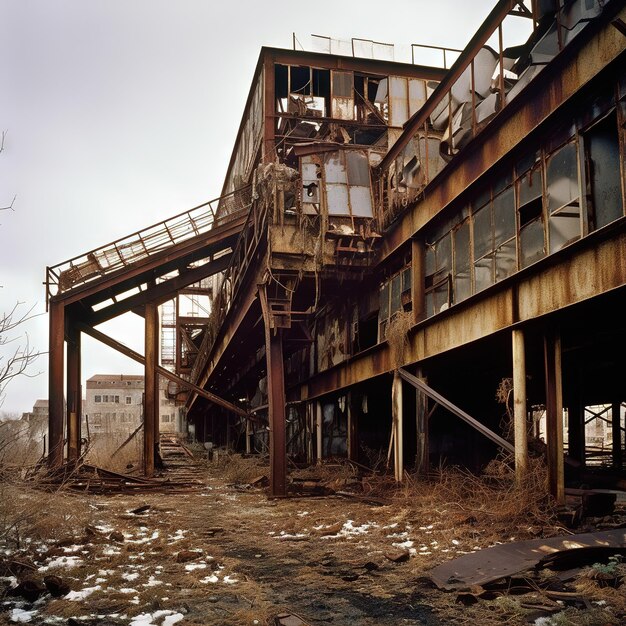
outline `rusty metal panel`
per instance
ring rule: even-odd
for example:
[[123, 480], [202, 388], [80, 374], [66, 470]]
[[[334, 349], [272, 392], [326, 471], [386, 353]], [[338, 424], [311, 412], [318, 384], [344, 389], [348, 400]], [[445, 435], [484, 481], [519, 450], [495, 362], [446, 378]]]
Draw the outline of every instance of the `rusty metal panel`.
[[545, 557], [564, 550], [573, 550], [591, 547], [614, 547], [618, 548], [626, 546], [626, 531], [620, 529], [606, 531], [531, 540], [498, 545], [454, 559], [432, 569], [428, 575], [439, 588], [450, 590], [460, 589], [475, 585], [481, 585], [522, 571], [533, 567]]

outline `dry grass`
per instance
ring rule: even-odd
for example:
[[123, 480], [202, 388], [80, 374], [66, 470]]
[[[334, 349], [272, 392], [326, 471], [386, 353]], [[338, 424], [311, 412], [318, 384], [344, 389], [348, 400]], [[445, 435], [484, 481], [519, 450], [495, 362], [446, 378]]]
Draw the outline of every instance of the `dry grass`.
[[252, 480], [262, 475], [267, 475], [268, 471], [268, 462], [266, 458], [255, 456], [244, 457], [240, 454], [227, 452], [220, 450], [218, 460], [208, 463], [208, 468], [210, 472], [218, 475], [228, 483], [241, 484], [247, 484]]
[[88, 504], [79, 496], [63, 492], [47, 493], [35, 489], [33, 484], [19, 480], [5, 481], [0, 484], [0, 542], [8, 548], [20, 549], [33, 542], [67, 537], [71, 529], [81, 530], [88, 523], [89, 515]]
[[85, 455], [85, 462], [100, 467], [113, 471], [121, 473], [126, 473], [130, 467], [134, 468], [140, 466], [143, 452], [143, 438], [140, 432], [126, 445], [119, 451], [120, 447], [128, 437], [128, 433], [122, 434], [108, 434], [104, 436], [98, 436], [92, 437]]
[[404, 356], [405, 348], [408, 344], [408, 336], [407, 334], [413, 323], [413, 316], [412, 312], [400, 311], [394, 315], [390, 321], [386, 331], [386, 338], [390, 346], [391, 358], [391, 363], [395, 369], [401, 366], [405, 363]]

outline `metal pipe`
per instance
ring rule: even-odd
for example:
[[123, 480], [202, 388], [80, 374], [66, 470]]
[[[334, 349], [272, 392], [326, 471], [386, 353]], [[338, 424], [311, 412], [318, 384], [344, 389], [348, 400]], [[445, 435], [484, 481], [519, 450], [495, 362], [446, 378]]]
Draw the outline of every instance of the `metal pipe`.
[[156, 307], [153, 303], [147, 303], [145, 307], [145, 351], [144, 374], [144, 471], [145, 477], [153, 477], [154, 471], [155, 419], [159, 419], [155, 414], [157, 410], [155, 403], [156, 365], [156, 352], [157, 348], [155, 328], [157, 316]]

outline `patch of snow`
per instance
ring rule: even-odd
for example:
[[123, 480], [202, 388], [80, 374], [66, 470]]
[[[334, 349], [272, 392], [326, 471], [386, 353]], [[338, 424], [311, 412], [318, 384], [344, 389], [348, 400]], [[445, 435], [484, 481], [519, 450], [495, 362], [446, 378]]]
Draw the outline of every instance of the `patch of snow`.
[[75, 553], [80, 551], [86, 546], [82, 545], [74, 544], [75, 545], [67, 546], [62, 548], [65, 553]]
[[193, 571], [197, 569], [206, 569], [207, 565], [206, 563], [198, 563], [196, 564], [193, 563], [185, 565], [185, 570], [188, 571]]
[[14, 576], [2, 576], [4, 577], [0, 577], [0, 582], [3, 582], [8, 583], [10, 588], [15, 588], [18, 584], [17, 578]]
[[176, 613], [166, 616], [163, 622], [162, 621], [162, 626], [171, 626], [176, 623], [183, 620], [184, 616], [183, 614], [179, 613]]
[[452, 539], [451, 543], [456, 546], [459, 545], [460, 545], [460, 541], [456, 539]]
[[119, 590], [120, 592], [125, 594], [134, 593], [138, 593], [138, 591], [136, 589], [132, 588], [120, 588]]
[[114, 570], [108, 569], [101, 569], [98, 571], [98, 575], [104, 577], [112, 575], [115, 573]]
[[95, 528], [102, 533], [108, 533], [113, 532], [114, 528], [113, 527], [106, 524], [99, 524], [101, 525], [96, 525]]
[[113, 556], [121, 554], [121, 550], [118, 548], [113, 547], [109, 547], [103, 551], [102, 554], [108, 556]]
[[153, 576], [150, 576], [148, 582], [143, 584], [142, 586], [145, 587], [151, 587], [161, 585], [163, 584], [163, 582], [158, 580]]
[[223, 578], [223, 583], [228, 584], [234, 584], [238, 582], [238, 579], [233, 578], [229, 575], [228, 575]]
[[138, 578], [140, 574], [137, 572], [128, 573], [130, 572], [124, 572], [122, 575], [123, 580], [132, 581]]
[[28, 611], [18, 608], [13, 608], [10, 613], [10, 621], [15, 622], [23, 623], [30, 622], [33, 617], [37, 614], [37, 610]]
[[67, 568], [71, 568], [76, 566], [82, 563], [82, 559], [76, 556], [61, 556], [48, 562], [48, 564], [44, 566], [38, 568], [38, 571], [43, 572], [47, 571], [52, 568], [62, 567]]
[[98, 584], [106, 582], [108, 580], [105, 578], [100, 577], [102, 578], [96, 578], [94, 582], [96, 584]]
[[309, 512], [307, 511], [301, 511], [303, 512], [298, 512], [297, 515], [299, 517], [303, 517], [309, 515]]
[[94, 593], [94, 592], [102, 589], [101, 585], [95, 585], [97, 586], [84, 588], [79, 591], [71, 591], [63, 598], [70, 601], [77, 601], [82, 600]]
[[199, 581], [204, 584], [213, 583], [217, 583], [219, 580], [218, 576], [214, 574], [212, 574]]

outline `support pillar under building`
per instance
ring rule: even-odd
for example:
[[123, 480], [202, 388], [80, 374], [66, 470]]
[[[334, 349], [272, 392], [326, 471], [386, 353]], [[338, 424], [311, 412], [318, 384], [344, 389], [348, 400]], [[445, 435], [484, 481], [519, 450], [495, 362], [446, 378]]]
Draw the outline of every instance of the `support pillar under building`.
[[152, 477], [154, 473], [155, 453], [155, 420], [158, 420], [158, 406], [155, 402], [156, 395], [155, 388], [157, 384], [156, 367], [157, 345], [155, 327], [157, 323], [157, 306], [153, 303], [147, 303], [145, 307], [145, 318], [144, 379], [144, 422], [143, 426], [144, 444], [144, 473], [146, 477]]
[[544, 337], [544, 355], [546, 386], [546, 415], [548, 478], [550, 491], [558, 504], [565, 504], [564, 479], [563, 421], [562, 378], [561, 355], [561, 343], [559, 333], [552, 331], [547, 331]]
[[521, 484], [527, 474], [528, 465], [527, 411], [526, 388], [526, 376], [525, 353], [524, 334], [522, 330], [516, 329], [512, 331], [513, 378], [514, 431], [515, 459], [515, 474], [517, 485]]
[[315, 419], [316, 441], [316, 461], [318, 465], [321, 465], [323, 457], [323, 415], [322, 404], [319, 399], [315, 404]]
[[64, 375], [65, 365], [64, 350], [65, 328], [65, 309], [63, 304], [51, 301], [49, 305], [49, 388], [48, 461], [50, 468], [56, 468], [62, 466], [64, 453]]
[[392, 423], [394, 447], [394, 474], [396, 482], [402, 482], [404, 473], [403, 450], [403, 409], [402, 380], [397, 370], [393, 373], [392, 392]]
[[[427, 395], [415, 388], [416, 400], [416, 459], [415, 468], [418, 475], [424, 475], [428, 473], [429, 463], [429, 450], [428, 433], [429, 423], [428, 400]], [[416, 372], [416, 377], [424, 382], [427, 382], [422, 371], [419, 367]]]
[[82, 404], [81, 375], [81, 332], [68, 323], [67, 360], [67, 391], [66, 395], [67, 409], [67, 420], [68, 460], [75, 460], [79, 458], [81, 453], [81, 426]]

